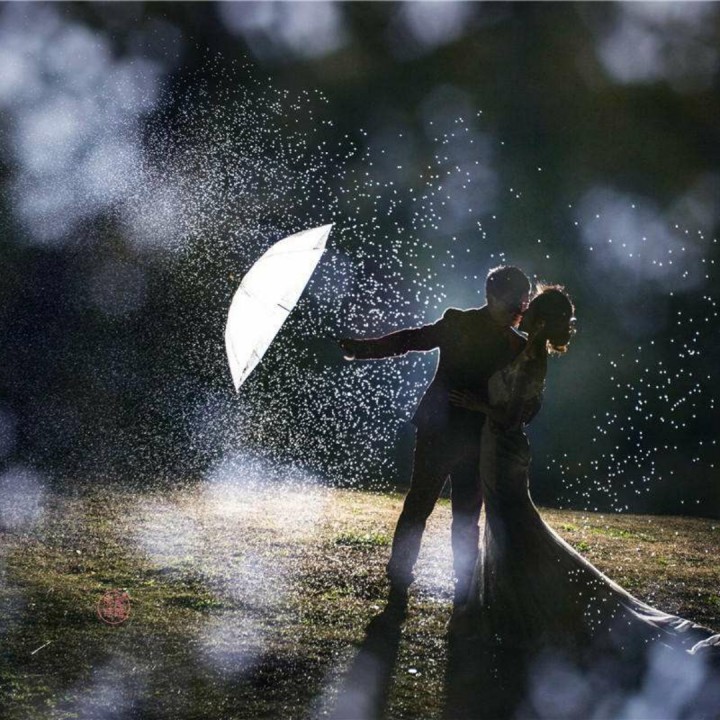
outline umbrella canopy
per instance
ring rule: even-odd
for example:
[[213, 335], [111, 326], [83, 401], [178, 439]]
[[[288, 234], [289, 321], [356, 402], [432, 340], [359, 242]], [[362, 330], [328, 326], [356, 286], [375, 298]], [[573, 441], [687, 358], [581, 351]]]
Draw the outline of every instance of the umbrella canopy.
[[320, 259], [332, 226], [328, 225], [303, 231], [287, 237], [271, 246], [255, 263], [245, 276], [234, 296], [229, 310], [225, 333], [226, 352], [236, 392], [261, 359], [285, 320], [296, 304]]

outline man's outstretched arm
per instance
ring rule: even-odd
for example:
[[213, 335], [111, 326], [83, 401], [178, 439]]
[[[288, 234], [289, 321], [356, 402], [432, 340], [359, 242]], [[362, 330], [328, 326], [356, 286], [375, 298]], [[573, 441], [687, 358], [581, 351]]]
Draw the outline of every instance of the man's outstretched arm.
[[435, 323], [421, 327], [397, 331], [381, 337], [368, 339], [342, 339], [337, 342], [345, 353], [346, 359], [378, 359], [402, 355], [411, 351], [426, 351], [439, 347], [442, 318]]

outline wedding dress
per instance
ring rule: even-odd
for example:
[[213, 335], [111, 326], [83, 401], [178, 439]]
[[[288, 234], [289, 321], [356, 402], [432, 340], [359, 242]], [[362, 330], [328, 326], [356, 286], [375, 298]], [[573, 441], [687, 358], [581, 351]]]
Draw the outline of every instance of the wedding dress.
[[[657, 610], [629, 594], [575, 551], [543, 521], [529, 494], [530, 451], [527, 436], [519, 424], [507, 429], [488, 419], [482, 432], [481, 471], [486, 518], [481, 554], [474, 575], [472, 600], [466, 612], [474, 655], [479, 711], [489, 717], [645, 717], [649, 718], [696, 717], [685, 709], [715, 702], [714, 710], [720, 713], [720, 694], [709, 688], [720, 688], [717, 675], [720, 635], [689, 621]], [[523, 352], [514, 363], [491, 377], [488, 390], [491, 407], [537, 405], [543, 393], [546, 357], [532, 358]], [[672, 685], [676, 708], [664, 700], [660, 714], [653, 714], [653, 704]], [[648, 687], [659, 678], [661, 687]]]

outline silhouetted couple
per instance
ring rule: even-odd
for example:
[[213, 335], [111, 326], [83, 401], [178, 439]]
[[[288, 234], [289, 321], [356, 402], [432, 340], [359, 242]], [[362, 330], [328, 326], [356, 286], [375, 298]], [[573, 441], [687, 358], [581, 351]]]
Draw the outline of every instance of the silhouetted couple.
[[[453, 557], [455, 574], [456, 632], [459, 627], [471, 659], [482, 659], [469, 684], [488, 702], [494, 696], [496, 716], [509, 715], [519, 709], [532, 716], [538, 709], [522, 705], [533, 702], [528, 684], [561, 666], [581, 679], [585, 690], [571, 716], [588, 716], [598, 698], [614, 693], [609, 716], [622, 716], [622, 704], [651, 671], [660, 651], [667, 648], [678, 680], [692, 675], [693, 687], [688, 703], [716, 701], [717, 675], [710, 668], [720, 656], [720, 635], [679, 617], [663, 613], [634, 598], [589, 563], [544, 523], [529, 495], [530, 450], [524, 427], [541, 407], [549, 354], [565, 353], [575, 328], [574, 306], [561, 286], [541, 286], [530, 303], [529, 279], [516, 266], [491, 269], [486, 281], [486, 306], [463, 311], [450, 309], [434, 324], [368, 340], [341, 340], [348, 358], [372, 359], [440, 348], [437, 372], [414, 416], [417, 436], [411, 485], [396, 528], [388, 570], [391, 587], [390, 604], [404, 607], [426, 522], [448, 476], [451, 480]], [[478, 554], [478, 519], [484, 501], [486, 517], [482, 547]]]
[[411, 485], [395, 531], [388, 571], [391, 587], [391, 601], [402, 603], [411, 582], [426, 522], [448, 477], [451, 481], [452, 526], [451, 531], [455, 577], [455, 601], [460, 604], [466, 600], [478, 553], [478, 525], [483, 499], [479, 474], [481, 433], [485, 418], [482, 413], [451, 404], [450, 395], [452, 390], [474, 393], [487, 401], [488, 380], [495, 372], [508, 365], [523, 349], [526, 339], [515, 329], [528, 305], [531, 284], [521, 269], [510, 266], [493, 269], [487, 276], [486, 291], [487, 304], [480, 308], [465, 310], [450, 309], [434, 324], [401, 331], [373, 339], [340, 341], [348, 359], [376, 359], [402, 355], [410, 351], [441, 350], [436, 374], [412, 418], [417, 430]]

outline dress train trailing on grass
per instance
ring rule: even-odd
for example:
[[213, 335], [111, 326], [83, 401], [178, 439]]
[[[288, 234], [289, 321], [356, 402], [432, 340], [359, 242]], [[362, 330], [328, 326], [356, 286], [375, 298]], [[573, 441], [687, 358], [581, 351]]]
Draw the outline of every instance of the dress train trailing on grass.
[[529, 494], [530, 450], [521, 422], [506, 423], [503, 419], [523, 417], [523, 407], [537, 404], [542, 396], [547, 362], [547, 341], [531, 338], [525, 351], [510, 365], [489, 379], [489, 405], [495, 419], [488, 419], [483, 428], [480, 457], [486, 517], [484, 539], [474, 578], [470, 604], [461, 615], [463, 658], [466, 688], [475, 698], [475, 717], [690, 717], [712, 717], [720, 704], [720, 692], [717, 672], [720, 653], [720, 636], [688, 620], [660, 611], [635, 598], [593, 566], [562, 539], [542, 519]]

